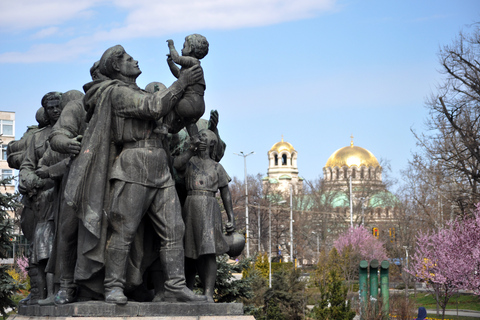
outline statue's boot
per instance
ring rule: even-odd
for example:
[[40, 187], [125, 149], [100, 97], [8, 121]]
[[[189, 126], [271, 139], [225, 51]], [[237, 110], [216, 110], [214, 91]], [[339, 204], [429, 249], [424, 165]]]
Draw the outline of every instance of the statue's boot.
[[59, 245], [60, 258], [60, 268], [61, 272], [60, 281], [60, 287], [59, 291], [55, 295], [54, 301], [56, 305], [61, 305], [75, 302], [77, 300], [78, 290], [77, 286], [74, 282], [74, 273], [76, 262], [76, 253], [77, 255], [76, 245], [72, 245], [67, 242]]
[[73, 277], [73, 273], [70, 278], [70, 276], [64, 276], [66, 275], [62, 269], [62, 275], [60, 281], [60, 289], [56, 294], [53, 302], [57, 305], [61, 305], [75, 302], [77, 299], [78, 290], [77, 286], [74, 282]]
[[23, 299], [22, 298], [19, 302], [20, 305], [28, 305], [30, 300], [32, 296], [32, 295], [30, 292], [29, 295]]
[[44, 268], [41, 264], [38, 269], [38, 273], [37, 278], [38, 276], [39, 297], [39, 300], [44, 299], [47, 297], [47, 282], [46, 280], [47, 276]]
[[31, 287], [30, 292], [31, 296], [28, 302], [26, 303], [29, 305], [34, 305], [38, 304], [38, 300], [44, 299], [46, 297], [42, 294], [46, 291], [45, 288], [45, 281], [37, 265], [32, 265], [29, 269], [29, 274]]
[[107, 248], [105, 254], [105, 279], [104, 283], [105, 289], [105, 302], [109, 303], [113, 303], [117, 304], [122, 305], [126, 304], [128, 300], [123, 291], [125, 284], [128, 254], [128, 250], [120, 250], [111, 248]]
[[153, 302], [160, 302], [164, 300], [165, 290], [165, 280], [164, 271], [159, 267], [160, 263], [159, 259], [155, 263], [155, 267], [151, 272], [151, 276], [153, 281], [155, 293], [155, 298], [154, 296]]
[[217, 271], [217, 267], [216, 258], [215, 254], [208, 254], [200, 256], [197, 260], [198, 271], [199, 275], [204, 287], [204, 295], [206, 296], [209, 303], [214, 303], [213, 294], [214, 296], [214, 288], [216, 279]]
[[160, 257], [162, 265], [165, 271], [165, 284], [164, 301], [171, 302], [206, 302], [206, 297], [202, 295], [195, 295], [191, 290], [186, 287], [184, 263], [184, 249], [162, 249], [160, 252]]
[[40, 305], [54, 305], [55, 294], [54, 293], [54, 274], [52, 273], [47, 273], [46, 276], [47, 297], [46, 299], [39, 300], [38, 303]]
[[191, 290], [193, 290], [197, 273], [196, 260], [194, 259], [189, 258], [185, 258], [185, 268], [186, 286]]
[[39, 298], [38, 287], [36, 276], [37, 274], [37, 270], [36, 266], [32, 265], [30, 265], [28, 270], [28, 274], [30, 279], [30, 290], [29, 299], [28, 297], [24, 299], [26, 304], [29, 305], [37, 304]]
[[70, 287], [62, 286], [62, 284], [59, 290], [54, 297], [54, 302], [57, 306], [58, 305], [66, 304], [75, 302], [77, 298], [77, 287], [75, 286]]

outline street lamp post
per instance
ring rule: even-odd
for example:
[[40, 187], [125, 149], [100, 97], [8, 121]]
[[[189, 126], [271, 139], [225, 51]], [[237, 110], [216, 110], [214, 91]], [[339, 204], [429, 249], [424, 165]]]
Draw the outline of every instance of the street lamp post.
[[350, 198], [350, 220], [351, 228], [353, 228], [353, 202], [352, 185], [352, 177], [350, 174], [349, 180]]
[[[406, 252], [406, 268], [408, 271], [409, 263], [408, 265], [409, 260], [408, 251], [409, 247], [407, 246], [403, 246]], [[405, 282], [407, 282], [405, 286], [406, 289], [405, 292], [406, 299], [408, 299], [408, 286], [409, 282], [408, 280]], [[408, 279], [409, 278], [409, 274], [404, 271], [407, 279]], [[437, 305], [437, 315], [438, 313], [438, 303]]]
[[319, 259], [319, 250], [320, 246], [319, 241], [319, 232], [313, 231], [312, 230], [312, 234], [316, 235], [317, 252], [317, 263]]
[[271, 235], [271, 204], [269, 201], [269, 288], [273, 287], [272, 286], [272, 279], [271, 262], [272, 258], [271, 245], [271, 240], [272, 242]]
[[294, 263], [293, 244], [293, 213], [292, 194], [293, 192], [292, 185], [290, 185], [290, 258], [292, 263]]
[[249, 222], [248, 217], [249, 219], [248, 210], [248, 191], [247, 172], [246, 157], [254, 153], [253, 151], [245, 155], [243, 151], [239, 152], [241, 154], [233, 153], [244, 158], [244, 170], [245, 190], [245, 197], [246, 195], [245, 201], [246, 221], [246, 253], [247, 257], [250, 257], [249, 248]]
[[258, 253], [260, 253], [261, 249], [261, 225], [260, 208], [260, 203], [258, 203], [257, 206], [258, 225]]
[[[272, 286], [272, 268], [271, 270], [272, 264], [271, 266], [272, 260], [272, 250], [271, 252], [272, 247], [271, 228], [271, 203], [269, 200], [269, 288], [273, 287]], [[277, 204], [281, 204], [286, 202], [287, 201], [283, 200], [276, 203]]]
[[364, 225], [365, 215], [364, 213], [365, 209], [365, 204], [364, 206], [366, 198], [365, 197], [361, 197], [360, 199], [361, 203], [362, 215], [362, 225]]

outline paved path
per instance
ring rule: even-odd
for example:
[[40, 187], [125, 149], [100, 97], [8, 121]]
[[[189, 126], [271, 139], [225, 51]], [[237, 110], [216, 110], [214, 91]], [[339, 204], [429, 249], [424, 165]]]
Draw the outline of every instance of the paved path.
[[[456, 316], [456, 315], [464, 317], [475, 317], [480, 319], [480, 311], [467, 310], [463, 310], [459, 309], [457, 315], [457, 311], [455, 308], [454, 310], [450, 309], [445, 311], [445, 316]], [[431, 316], [436, 315], [436, 310], [434, 309], [427, 309], [427, 316]], [[357, 315], [354, 319], [354, 320], [358, 320], [360, 319], [359, 315]], [[313, 305], [308, 305], [307, 307], [311, 310], [313, 307]], [[439, 314], [441, 317], [441, 311], [440, 309]]]
[[[459, 308], [458, 312], [458, 316], [467, 317], [475, 317], [480, 318], [480, 311], [464, 310], [460, 310]], [[451, 315], [457, 315], [457, 310], [455, 309], [456, 310], [449, 309], [451, 310], [446, 310], [445, 313], [446, 316]], [[434, 309], [427, 309], [427, 315], [436, 315], [436, 310]], [[441, 315], [441, 309], [439, 314]]]

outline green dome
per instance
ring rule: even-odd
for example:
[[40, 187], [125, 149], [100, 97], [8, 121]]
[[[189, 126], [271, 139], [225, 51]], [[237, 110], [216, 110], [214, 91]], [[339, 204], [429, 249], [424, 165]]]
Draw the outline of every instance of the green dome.
[[277, 179], [273, 178], [265, 177], [261, 179], [263, 180], [261, 181], [267, 181], [271, 184], [275, 184], [279, 183]]
[[375, 208], [380, 207], [380, 208], [391, 207], [398, 205], [399, 201], [393, 194], [387, 191], [381, 191], [371, 196], [369, 200], [369, 207]]
[[349, 198], [345, 192], [337, 191], [331, 191], [321, 195], [321, 203], [325, 205], [329, 205], [334, 208], [341, 207], [348, 207], [349, 205]]

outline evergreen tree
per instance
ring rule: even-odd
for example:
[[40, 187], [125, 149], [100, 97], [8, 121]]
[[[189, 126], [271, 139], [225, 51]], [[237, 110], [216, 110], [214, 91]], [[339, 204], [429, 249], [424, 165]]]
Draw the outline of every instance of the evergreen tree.
[[255, 268], [263, 278], [268, 279], [269, 279], [269, 264], [268, 257], [267, 253], [261, 253], [256, 256], [255, 264]]
[[314, 285], [320, 287], [322, 284], [325, 288], [327, 286], [329, 279], [329, 274], [330, 270], [334, 270], [341, 271], [341, 258], [336, 248], [334, 246], [327, 256], [325, 250], [320, 251], [319, 261], [317, 264], [316, 269], [314, 273], [314, 277], [311, 279], [314, 281]]
[[236, 263], [229, 263], [228, 255], [222, 255], [217, 257], [217, 275], [215, 285], [214, 299], [218, 302], [240, 302], [241, 299], [246, 299], [251, 298], [253, 294], [251, 286], [252, 276], [241, 277], [243, 279], [235, 279], [232, 273], [243, 273], [244, 270], [248, 268], [251, 263], [251, 259], [244, 259]]
[[299, 279], [299, 272], [295, 270], [283, 271], [275, 273], [272, 280], [272, 287], [266, 291], [265, 298], [264, 317], [259, 319], [281, 319], [298, 320], [302, 319], [305, 310], [306, 302], [304, 296], [305, 283]]
[[[7, 211], [14, 211], [18, 205], [18, 194], [0, 193], [0, 258], [3, 259], [8, 258], [7, 254], [11, 248], [11, 242], [13, 225], [12, 220], [10, 220]], [[11, 299], [11, 296], [19, 289], [19, 285], [7, 272], [10, 268], [6, 265], [0, 265], [0, 311], [5, 318], [7, 315], [7, 309], [16, 307], [14, 303]], [[5, 186], [10, 180], [6, 179], [0, 181], [1, 186]]]
[[258, 269], [254, 269], [249, 272], [248, 276], [251, 280], [250, 284], [251, 284], [252, 295], [250, 298], [246, 298], [242, 299], [244, 306], [244, 310], [245, 314], [249, 314], [253, 315], [257, 319], [261, 319], [263, 316], [263, 309], [265, 305], [265, 295], [268, 288], [268, 281], [260, 273]]
[[[345, 280], [340, 277], [341, 271], [339, 261], [340, 258], [336, 249], [334, 247], [330, 252], [327, 259], [320, 260], [315, 274], [315, 285], [318, 286], [320, 293], [320, 297], [313, 309], [311, 314], [314, 319], [325, 320], [352, 320], [355, 316], [355, 312], [351, 310], [350, 301], [347, 300], [347, 288], [343, 282]], [[322, 257], [326, 258], [324, 252]]]

